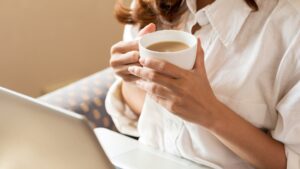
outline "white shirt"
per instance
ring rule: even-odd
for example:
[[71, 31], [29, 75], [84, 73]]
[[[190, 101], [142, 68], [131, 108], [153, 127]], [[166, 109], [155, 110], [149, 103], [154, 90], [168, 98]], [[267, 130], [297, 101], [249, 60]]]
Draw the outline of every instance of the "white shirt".
[[[284, 143], [288, 164], [288, 169], [300, 169], [300, 4], [299, 0], [257, 0], [259, 11], [253, 13], [250, 7], [242, 0], [218, 0], [201, 10], [196, 12], [196, 0], [186, 0], [189, 10], [183, 23], [179, 29], [190, 32], [193, 25], [197, 22], [203, 27], [194, 34], [201, 38], [202, 45], [205, 52], [205, 64], [208, 77], [216, 97], [235, 112], [258, 128], [268, 130], [273, 138]], [[111, 88], [107, 96], [106, 103], [107, 111], [112, 117], [118, 129], [126, 134], [139, 135], [142, 143], [146, 144], [200, 163], [205, 161], [214, 163], [216, 168], [235, 169], [248, 169], [253, 167], [236, 155], [203, 127], [183, 120], [169, 112], [163, 112], [150, 107], [146, 99], [140, 118], [135, 117], [127, 105], [123, 103], [120, 93], [120, 79]], [[132, 26], [126, 26], [123, 40], [130, 40], [136, 37], [137, 28]]]

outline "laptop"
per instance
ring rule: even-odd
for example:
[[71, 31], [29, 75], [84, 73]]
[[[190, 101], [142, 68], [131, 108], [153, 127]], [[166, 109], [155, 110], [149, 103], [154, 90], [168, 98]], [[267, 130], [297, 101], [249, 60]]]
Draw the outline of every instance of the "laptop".
[[136, 140], [127, 137], [104, 129], [97, 129], [95, 133], [83, 116], [63, 109], [46, 104], [34, 99], [4, 88], [0, 88], [0, 169], [113, 169], [117, 168], [124, 169], [202, 169], [209, 169], [209, 167], [197, 164], [187, 160], [163, 153], [139, 144]]

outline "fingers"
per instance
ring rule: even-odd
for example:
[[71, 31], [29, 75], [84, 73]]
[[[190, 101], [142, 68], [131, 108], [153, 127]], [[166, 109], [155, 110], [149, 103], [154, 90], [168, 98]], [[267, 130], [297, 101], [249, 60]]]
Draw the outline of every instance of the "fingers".
[[174, 78], [181, 78], [185, 76], [186, 72], [187, 71], [183, 69], [166, 61], [157, 59], [155, 58], [142, 58], [138, 61], [140, 61], [141, 65], [152, 69], [163, 74], [170, 76]]
[[131, 74], [141, 78], [147, 81], [151, 81], [159, 84], [166, 87], [171, 88], [169, 89], [174, 90], [176, 89], [175, 85], [175, 79], [173, 79], [165, 75], [161, 74], [160, 73], [153, 70], [152, 69], [144, 68], [137, 66], [130, 66], [128, 69], [128, 70]]
[[125, 65], [134, 63], [138, 63], [139, 59], [139, 52], [135, 51], [130, 51], [132, 52], [128, 52], [124, 54], [118, 54], [112, 55], [110, 62], [111, 67], [117, 67]]
[[115, 44], [111, 47], [111, 55], [116, 54], [122, 54], [132, 51], [137, 51], [138, 49], [138, 40], [134, 40], [132, 41], [121, 41]]
[[[141, 66], [139, 63], [139, 59], [138, 44], [139, 40], [137, 38], [136, 40], [130, 41], [122, 41], [117, 43], [111, 47], [111, 53], [110, 66], [114, 69], [115, 73], [119, 76], [125, 81], [129, 82], [138, 80], [140, 78], [131, 74], [128, 70], [128, 67], [136, 65], [137, 66]], [[145, 27], [139, 32], [138, 36], [142, 36], [148, 33], [150, 33], [156, 31], [156, 27], [155, 24], [150, 24]]]
[[128, 75], [120, 77], [126, 82], [134, 82], [140, 79], [140, 78], [137, 77], [133, 75]]
[[203, 69], [204, 63], [204, 53], [203, 48], [202, 48], [200, 39], [198, 37], [197, 42], [198, 40], [197, 45], [197, 51], [196, 60], [195, 64], [194, 69], [198, 70], [199, 69], [202, 67]]
[[139, 37], [144, 35], [148, 33], [151, 33], [156, 31], [156, 25], [152, 23], [149, 24], [142, 29], [138, 34]]
[[[133, 50], [137, 51], [138, 49], [138, 44], [139, 40], [137, 38], [136, 40], [128, 41], [121, 41], [117, 43], [111, 47], [111, 54], [123, 54]], [[138, 35], [139, 37], [144, 35], [148, 33], [154, 32], [156, 31], [156, 27], [155, 24], [152, 23], [148, 25], [141, 30]]]
[[167, 88], [163, 86], [156, 83], [151, 82], [142, 80], [137, 80], [136, 83], [138, 87], [139, 87], [148, 93], [148, 94], [160, 97], [164, 99], [166, 99], [172, 97], [172, 92]]
[[128, 67], [133, 66], [142, 66], [138, 63], [134, 64], [124, 65], [123, 66], [115, 67], [114, 70], [115, 74], [122, 78], [124, 81], [128, 82], [132, 82], [137, 80], [140, 79], [140, 78], [136, 76], [131, 74], [128, 70]]
[[133, 82], [136, 83], [134, 82], [141, 79], [133, 75], [127, 74], [128, 75], [124, 74], [121, 74], [123, 75], [118, 75], [123, 81], [128, 82]]
[[129, 67], [135, 66], [133, 67], [138, 67], [142, 66], [138, 64], [140, 63], [136, 63], [134, 64], [124, 65], [117, 67], [114, 68], [114, 72], [118, 75], [120, 76], [125, 75], [134, 75], [130, 72], [129, 72], [128, 68], [129, 70]]
[[161, 97], [157, 95], [150, 95], [151, 98], [159, 104], [168, 110], [176, 115], [177, 115], [177, 111], [179, 108], [179, 106], [175, 104], [172, 100], [173, 99], [168, 99]]

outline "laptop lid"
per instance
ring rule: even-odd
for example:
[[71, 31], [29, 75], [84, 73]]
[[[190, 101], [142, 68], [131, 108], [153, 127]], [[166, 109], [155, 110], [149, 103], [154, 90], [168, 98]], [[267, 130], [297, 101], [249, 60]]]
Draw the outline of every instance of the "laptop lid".
[[83, 116], [61, 109], [42, 103], [34, 99], [0, 87], [0, 168], [11, 169], [81, 169], [85, 168], [90, 169], [112, 169], [114, 168], [106, 156], [97, 139], [94, 133]]

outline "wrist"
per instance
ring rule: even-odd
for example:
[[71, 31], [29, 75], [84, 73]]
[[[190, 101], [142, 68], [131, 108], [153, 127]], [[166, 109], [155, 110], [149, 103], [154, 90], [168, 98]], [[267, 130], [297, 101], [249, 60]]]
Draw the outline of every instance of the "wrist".
[[232, 114], [232, 111], [229, 111], [230, 109], [220, 101], [216, 99], [216, 101], [212, 105], [210, 110], [211, 118], [211, 124], [206, 128], [213, 133], [218, 134], [216, 133], [220, 133], [227, 127], [230, 122], [230, 118]]

